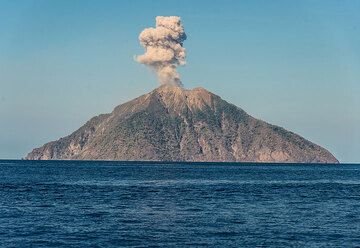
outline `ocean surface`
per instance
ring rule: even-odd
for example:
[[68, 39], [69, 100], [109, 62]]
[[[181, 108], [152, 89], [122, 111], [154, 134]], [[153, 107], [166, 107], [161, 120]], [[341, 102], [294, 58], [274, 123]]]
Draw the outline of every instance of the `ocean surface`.
[[186, 246], [201, 247], [360, 247], [360, 165], [308, 165], [244, 164], [154, 163], [47, 161], [14, 161], [0, 160], [0, 247], [182, 247]]

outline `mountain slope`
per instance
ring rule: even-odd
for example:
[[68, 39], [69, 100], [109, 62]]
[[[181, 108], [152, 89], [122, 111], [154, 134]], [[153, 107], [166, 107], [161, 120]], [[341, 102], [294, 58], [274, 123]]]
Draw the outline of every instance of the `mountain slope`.
[[129, 160], [174, 161], [226, 161], [275, 162], [339, 163], [335, 157], [325, 149], [295, 134], [284, 129], [253, 118], [244, 111], [202, 88], [187, 90], [174, 86], [161, 86], [153, 91], [116, 107], [112, 113], [94, 117], [78, 130], [68, 136], [35, 149], [27, 155], [26, 159], [65, 159], [88, 160]]

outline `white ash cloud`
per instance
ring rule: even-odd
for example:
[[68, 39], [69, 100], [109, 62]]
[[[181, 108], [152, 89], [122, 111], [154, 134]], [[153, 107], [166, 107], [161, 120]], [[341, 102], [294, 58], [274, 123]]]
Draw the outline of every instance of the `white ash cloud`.
[[154, 69], [157, 74], [160, 84], [170, 84], [180, 86], [182, 86], [179, 74], [176, 69], [178, 65], [185, 65], [186, 50], [183, 46], [183, 43], [186, 39], [186, 35], [183, 28], [180, 17], [176, 16], [156, 16], [156, 28], [147, 28], [140, 33], [139, 38], [140, 43], [145, 49], [145, 54], [134, 57], [136, 61]]

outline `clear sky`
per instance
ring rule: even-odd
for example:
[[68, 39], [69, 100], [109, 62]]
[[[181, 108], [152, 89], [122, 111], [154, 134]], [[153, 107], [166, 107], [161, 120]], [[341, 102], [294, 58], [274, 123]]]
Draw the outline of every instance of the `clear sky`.
[[145, 93], [158, 86], [155, 76], [142, 65], [135, 62], [133, 57], [144, 52], [138, 41], [138, 34], [146, 27], [154, 26], [156, 15], [181, 15], [188, 38], [184, 45], [188, 51], [187, 65], [180, 70], [185, 87], [190, 88], [201, 86], [242, 108], [255, 117], [288, 129], [328, 149], [342, 162], [360, 162], [360, 1], [337, 0], [264, 1], [199, 1], [146, 1], [36, 0], [1, 0], [0, 5], [0, 158], [22, 158], [33, 148], [66, 135], [78, 128], [94, 115], [109, 112], [117, 105]]

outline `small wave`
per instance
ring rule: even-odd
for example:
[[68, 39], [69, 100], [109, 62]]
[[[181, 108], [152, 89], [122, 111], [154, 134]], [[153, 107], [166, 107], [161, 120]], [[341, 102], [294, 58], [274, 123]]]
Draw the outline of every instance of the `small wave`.
[[328, 179], [310, 180], [203, 180], [189, 179], [182, 180], [177, 179], [175, 180], [113, 180], [109, 181], [87, 180], [76, 181], [66, 182], [62, 182], [61, 185], [82, 186], [107, 186], [124, 187], [143, 186], [141, 187], [155, 186], [162, 187], [179, 185], [180, 186], [188, 185], [199, 186], [226, 185], [304, 185], [327, 184], [357, 185], [360, 185], [360, 180], [332, 180]]

